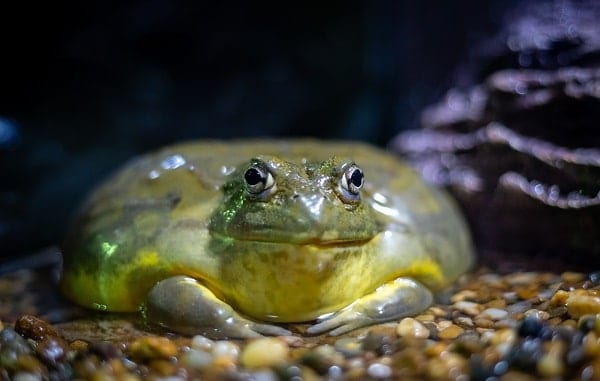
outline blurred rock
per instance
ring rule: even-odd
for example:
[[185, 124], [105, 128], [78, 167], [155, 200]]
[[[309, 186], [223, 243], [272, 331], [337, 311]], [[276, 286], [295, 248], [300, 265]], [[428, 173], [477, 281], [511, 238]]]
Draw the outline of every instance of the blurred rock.
[[451, 88], [441, 102], [426, 109], [422, 115], [422, 130], [401, 133], [392, 143], [392, 147], [407, 156], [428, 181], [448, 187], [465, 210], [485, 263], [504, 266], [507, 270], [518, 268], [587, 268], [600, 264], [600, 128], [600, 25], [596, 21], [600, 15], [600, 3], [555, 1], [527, 5], [512, 13], [513, 18], [498, 36], [490, 41], [487, 59], [480, 61], [480, 67], [473, 70], [472, 78], [485, 73], [483, 81], [466, 88]]

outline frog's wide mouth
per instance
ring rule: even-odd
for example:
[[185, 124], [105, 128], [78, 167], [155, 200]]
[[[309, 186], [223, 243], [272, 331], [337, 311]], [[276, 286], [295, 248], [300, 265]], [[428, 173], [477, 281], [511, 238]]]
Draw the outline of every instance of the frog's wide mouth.
[[339, 247], [360, 246], [365, 244], [371, 240], [374, 236], [368, 237], [341, 237], [335, 238], [313, 237], [304, 237], [301, 235], [290, 235], [285, 237], [277, 236], [266, 237], [254, 236], [227, 236], [212, 233], [212, 237], [218, 240], [225, 242], [253, 245], [285, 245], [304, 246], [327, 247]]

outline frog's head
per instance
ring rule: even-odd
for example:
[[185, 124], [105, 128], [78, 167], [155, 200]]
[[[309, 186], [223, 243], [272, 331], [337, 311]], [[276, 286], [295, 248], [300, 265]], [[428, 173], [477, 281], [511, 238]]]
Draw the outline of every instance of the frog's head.
[[334, 157], [322, 162], [311, 163], [304, 161], [297, 163], [289, 162], [273, 156], [257, 156], [235, 170], [223, 187], [224, 199], [210, 219], [210, 232], [215, 236], [239, 240], [301, 244], [333, 244], [366, 241], [374, 237], [380, 231], [372, 207], [361, 199], [361, 194], [365, 175], [360, 167], [352, 161]]

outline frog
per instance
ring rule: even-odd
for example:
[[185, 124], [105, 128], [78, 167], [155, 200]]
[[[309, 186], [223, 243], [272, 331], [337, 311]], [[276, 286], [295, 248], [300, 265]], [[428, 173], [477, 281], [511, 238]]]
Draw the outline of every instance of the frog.
[[455, 202], [444, 191], [425, 184], [416, 172], [397, 156], [381, 148], [362, 142], [306, 139], [205, 140], [177, 143], [133, 159], [93, 190], [81, 208], [66, 237], [60, 287], [68, 299], [81, 306], [100, 311], [117, 312], [140, 312], [147, 323], [184, 335], [202, 335], [212, 338], [251, 338], [266, 335], [291, 335], [289, 323], [308, 323], [302, 335], [342, 335], [355, 329], [419, 314], [431, 305], [435, 294], [449, 285], [472, 266], [474, 253], [468, 227]]

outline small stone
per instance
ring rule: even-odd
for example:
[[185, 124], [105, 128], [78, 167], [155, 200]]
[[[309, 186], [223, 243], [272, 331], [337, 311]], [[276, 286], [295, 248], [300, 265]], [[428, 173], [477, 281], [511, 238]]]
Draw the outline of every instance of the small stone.
[[83, 340], [80, 340], [79, 339], [72, 341], [69, 345], [70, 349], [77, 352], [82, 352], [88, 349], [89, 347], [89, 343]]
[[156, 358], [151, 360], [149, 364], [152, 369], [156, 372], [162, 377], [166, 377], [174, 375], [176, 369], [172, 363], [162, 358]]
[[477, 327], [484, 328], [489, 328], [493, 327], [494, 323], [493, 321], [487, 318], [483, 317], [476, 317], [475, 319], [474, 317], [474, 322]]
[[[323, 344], [305, 353], [302, 357], [302, 362], [316, 371], [321, 374], [325, 374], [331, 366], [338, 366], [343, 364], [346, 360], [343, 354], [338, 351], [334, 346], [327, 344]], [[355, 356], [347, 356], [348, 362], [349, 364], [355, 359], [361, 359], [361, 357]]]
[[261, 338], [249, 342], [242, 352], [240, 359], [241, 364], [245, 367], [251, 368], [268, 367], [274, 366], [286, 362], [289, 354], [289, 347], [283, 342], [276, 338]]
[[191, 348], [204, 351], [209, 352], [213, 349], [214, 345], [214, 341], [204, 336], [200, 335], [197, 335], [192, 338], [191, 344]]
[[40, 375], [26, 372], [18, 372], [12, 377], [13, 381], [39, 381], [42, 379]]
[[203, 370], [208, 368], [211, 364], [213, 360], [213, 356], [205, 351], [192, 348], [184, 353], [181, 357], [181, 363], [184, 365], [194, 369]]
[[436, 317], [443, 317], [447, 315], [448, 315], [448, 311], [440, 307], [436, 306], [431, 306], [427, 311], [427, 312], [432, 314]]
[[465, 327], [471, 328], [475, 326], [474, 322], [471, 318], [463, 316], [460, 316], [455, 319], [455, 323], [458, 325]]
[[228, 359], [234, 362], [238, 359], [240, 353], [240, 349], [238, 345], [232, 342], [223, 340], [221, 341], [216, 341], [214, 346], [212, 350], [212, 354], [215, 359], [221, 359], [223, 358]]
[[473, 302], [465, 301], [458, 301], [452, 305], [453, 308], [462, 312], [468, 315], [470, 315], [474, 316], [480, 313], [481, 309], [481, 305], [477, 303]]
[[563, 282], [570, 283], [577, 283], [583, 281], [585, 276], [581, 273], [577, 272], [567, 272], [569, 271], [562, 273], [560, 277]]
[[178, 351], [177, 347], [174, 342], [166, 338], [157, 336], [147, 336], [136, 339], [130, 346], [129, 350], [132, 356], [139, 359], [164, 359], [172, 357], [176, 355]]
[[569, 313], [572, 317], [577, 318], [583, 315], [590, 314], [596, 314], [600, 313], [600, 297], [596, 291], [597, 290], [586, 290], [578, 289], [570, 293], [565, 303]]
[[41, 374], [47, 369], [37, 358], [32, 355], [22, 355], [17, 358], [16, 363], [16, 368], [23, 371], [36, 374]]
[[505, 277], [506, 282], [511, 286], [522, 285], [530, 285], [536, 283], [538, 277], [538, 273], [532, 272], [518, 272], [509, 275]]
[[36, 352], [41, 359], [45, 362], [50, 365], [56, 366], [57, 362], [61, 361], [65, 356], [68, 350], [68, 344], [64, 340], [59, 337], [52, 337], [48, 336], [41, 340], [36, 347]]
[[460, 301], [471, 300], [477, 299], [479, 295], [476, 291], [472, 290], [463, 290], [454, 294], [450, 299], [452, 303], [456, 303]]
[[509, 313], [505, 310], [497, 308], [486, 308], [480, 315], [488, 318], [495, 321], [503, 319], [507, 317]]
[[569, 296], [569, 292], [568, 292], [564, 290], [557, 290], [550, 300], [551, 305], [565, 305], [567, 300]]
[[276, 374], [272, 370], [268, 369], [263, 369], [265, 370], [262, 370], [251, 373], [251, 379], [254, 381], [278, 381], [279, 379]]
[[542, 376], [547, 377], [559, 377], [563, 375], [565, 370], [564, 364], [561, 358], [554, 355], [546, 354], [541, 357], [536, 366], [538, 371]]
[[24, 315], [18, 319], [15, 323], [15, 331], [19, 333], [25, 337], [32, 339], [36, 341], [40, 341], [49, 336], [57, 336], [57, 334], [53, 327], [47, 322], [34, 316], [30, 315]]
[[492, 308], [505, 309], [507, 302], [505, 299], [495, 299], [485, 303], [485, 306], [488, 308]]
[[375, 378], [388, 378], [392, 376], [392, 369], [387, 365], [386, 365], [379, 363], [371, 363], [367, 369], [367, 374], [372, 377]]
[[526, 318], [532, 318], [537, 319], [542, 321], [547, 320], [551, 317], [550, 316], [548, 312], [536, 309], [529, 309], [531, 310], [527, 310], [524, 314]]
[[353, 337], [345, 337], [337, 340], [334, 344], [334, 348], [338, 351], [342, 353], [347, 357], [352, 357], [360, 355], [363, 351], [362, 348], [362, 344], [357, 338]]
[[397, 327], [397, 334], [402, 337], [424, 338], [428, 338], [431, 332], [421, 323], [417, 320], [409, 317], [401, 320]]
[[454, 339], [464, 332], [464, 329], [456, 325], [453, 324], [441, 330], [440, 331], [438, 335], [439, 335], [440, 339]]
[[497, 345], [501, 344], [506, 343], [512, 344], [515, 341], [516, 337], [514, 330], [510, 329], [500, 329], [493, 333], [493, 334], [490, 338], [490, 343], [493, 345]]
[[104, 341], [94, 342], [91, 344], [89, 346], [90, 351], [98, 355], [102, 359], [106, 360], [114, 358], [118, 358], [122, 356], [122, 350], [114, 344], [110, 342]]
[[432, 322], [435, 320], [435, 316], [432, 314], [420, 314], [422, 315], [418, 315], [413, 318], [417, 320], [420, 322]]

